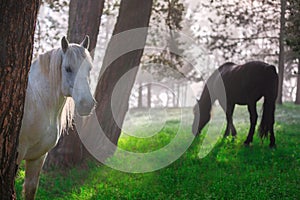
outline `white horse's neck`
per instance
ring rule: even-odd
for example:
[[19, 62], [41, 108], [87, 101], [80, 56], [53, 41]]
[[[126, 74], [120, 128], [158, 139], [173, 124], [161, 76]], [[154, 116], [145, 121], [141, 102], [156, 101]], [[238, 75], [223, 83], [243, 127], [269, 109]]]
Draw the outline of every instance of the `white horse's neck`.
[[37, 102], [33, 105], [26, 105], [27, 109], [35, 110], [44, 113], [45, 117], [47, 117], [51, 122], [51, 124], [57, 123], [59, 119], [66, 100], [61, 91], [61, 79], [57, 79], [57, 83], [56, 81], [54, 85], [47, 74], [42, 73], [41, 67], [36, 60], [32, 65], [30, 72], [27, 93], [27, 102]]

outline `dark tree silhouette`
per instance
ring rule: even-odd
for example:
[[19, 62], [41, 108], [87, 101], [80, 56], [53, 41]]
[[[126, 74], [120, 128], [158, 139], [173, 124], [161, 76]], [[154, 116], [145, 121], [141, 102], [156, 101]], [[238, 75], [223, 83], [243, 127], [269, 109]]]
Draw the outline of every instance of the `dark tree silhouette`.
[[286, 36], [287, 45], [288, 45], [295, 54], [295, 58], [292, 59], [298, 59], [298, 69], [296, 73], [297, 77], [297, 86], [295, 104], [300, 104], [300, 34], [299, 30], [300, 24], [300, 0], [288, 0], [287, 10], [289, 13], [287, 21]]
[[[121, 131], [121, 129], [125, 115], [128, 109], [128, 104], [131, 91], [133, 84], [134, 84], [136, 75], [144, 49], [137, 49], [126, 53], [118, 57], [110, 63], [111, 59], [114, 55], [114, 52], [118, 52], [120, 45], [125, 45], [123, 47], [137, 41], [144, 46], [146, 42], [147, 32], [145, 28], [137, 35], [126, 34], [120, 43], [116, 42], [116, 40], [111, 40], [108, 45], [101, 70], [99, 80], [96, 89], [95, 97], [98, 104], [96, 108], [96, 114], [101, 127], [106, 135], [113, 144], [117, 144]], [[120, 6], [119, 15], [113, 32], [113, 36], [117, 35], [125, 31], [143, 27], [148, 27], [152, 8], [153, 0], [122, 0]], [[112, 105], [112, 94], [118, 81], [130, 70], [130, 78], [126, 78], [126, 83], [122, 84], [118, 98], [114, 98], [114, 104]], [[112, 106], [118, 111], [116, 118], [114, 118], [112, 111]], [[103, 149], [101, 151], [112, 152], [114, 151]], [[106, 157], [111, 155], [110, 153], [102, 155]], [[99, 146], [105, 148], [105, 145], [98, 144]]]
[[282, 104], [283, 85], [284, 77], [284, 49], [285, 31], [286, 21], [285, 17], [286, 9], [286, 0], [281, 0], [281, 12], [280, 23], [280, 27], [279, 46], [279, 64], [278, 69], [279, 81], [278, 90], [278, 94], [276, 102], [279, 104]]
[[17, 168], [16, 164], [18, 140], [23, 114], [24, 104], [29, 70], [31, 64], [33, 45], [33, 40], [37, 15], [38, 9], [40, 4], [40, 0], [1, 0], [0, 3], [0, 47], [1, 45], [0, 52], [0, 195], [1, 199], [15, 199], [14, 180]]

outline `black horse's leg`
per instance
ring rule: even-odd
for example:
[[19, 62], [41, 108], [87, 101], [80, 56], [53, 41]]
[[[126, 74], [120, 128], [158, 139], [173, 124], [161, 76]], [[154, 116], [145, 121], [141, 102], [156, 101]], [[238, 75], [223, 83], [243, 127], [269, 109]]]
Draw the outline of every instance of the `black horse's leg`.
[[[228, 119], [227, 119], [227, 125], [226, 125], [226, 128], [224, 133], [224, 136], [223, 137], [226, 138], [227, 136], [229, 136], [230, 128], [229, 128], [229, 122], [228, 122]], [[227, 118], [227, 117], [226, 117]]]
[[274, 131], [273, 126], [271, 126], [270, 131], [270, 146], [269, 144], [270, 148], [276, 148], [275, 139]]
[[275, 140], [274, 129], [274, 125], [275, 121], [274, 118], [275, 118], [274, 116], [275, 112], [274, 114], [275, 110], [275, 103], [272, 103], [272, 110], [271, 115], [272, 113], [271, 117], [270, 130], [270, 148], [276, 148]]
[[272, 113], [271, 117], [271, 121], [269, 126], [270, 126], [270, 148], [276, 148], [275, 140], [274, 129], [274, 115], [275, 107], [275, 103], [273, 103]]
[[231, 132], [233, 137], [235, 137], [237, 134], [237, 132], [233, 123], [233, 118], [232, 118], [235, 106], [235, 103], [232, 108], [231, 115]]
[[236, 135], [236, 131], [234, 127], [232, 117], [234, 109], [234, 106], [236, 105], [232, 104], [228, 104], [227, 107], [226, 112], [226, 116], [227, 124], [226, 129], [224, 135], [224, 137], [227, 137], [229, 134], [231, 129], [232, 132], [232, 135], [236, 136], [234, 135]]
[[255, 127], [257, 122], [257, 118], [258, 118], [256, 107], [256, 103], [251, 103], [253, 104], [248, 104], [248, 109], [250, 116], [250, 127], [248, 135], [246, 141], [244, 143], [247, 147], [253, 140], [253, 136], [255, 131]]

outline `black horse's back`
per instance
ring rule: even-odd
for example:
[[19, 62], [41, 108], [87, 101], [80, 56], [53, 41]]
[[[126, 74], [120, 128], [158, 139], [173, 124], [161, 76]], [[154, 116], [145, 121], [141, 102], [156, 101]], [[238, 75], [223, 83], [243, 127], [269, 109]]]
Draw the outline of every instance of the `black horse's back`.
[[236, 65], [235, 63], [231, 62], [226, 62], [220, 66], [219, 69], [221, 68], [228, 67]]

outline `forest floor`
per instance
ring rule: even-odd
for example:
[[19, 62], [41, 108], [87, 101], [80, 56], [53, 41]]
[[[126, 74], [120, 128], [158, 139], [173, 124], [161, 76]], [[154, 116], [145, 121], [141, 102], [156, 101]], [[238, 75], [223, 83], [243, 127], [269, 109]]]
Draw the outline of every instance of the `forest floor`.
[[[190, 140], [191, 125], [193, 118], [192, 109], [166, 109], [162, 111], [154, 109], [147, 111], [131, 111], [124, 124], [124, 132], [119, 141], [119, 148], [128, 151], [142, 154], [146, 157], [146, 153], [159, 152], [158, 160], [144, 159], [139, 162], [132, 158], [123, 157], [118, 149], [115, 156], [108, 160], [109, 166], [90, 163], [88, 169], [55, 170], [42, 174], [36, 200], [57, 199], [65, 200], [106, 199], [190, 199], [281, 199], [299, 199], [300, 189], [300, 107], [287, 102], [282, 106], [277, 106], [275, 127], [277, 148], [270, 150], [268, 138], [262, 143], [256, 132], [253, 143], [250, 147], [244, 147], [243, 142], [246, 138], [249, 127], [248, 111], [246, 107], [237, 106], [234, 116], [234, 121], [238, 134], [235, 140], [230, 137], [222, 140], [222, 133], [224, 129], [224, 123], [220, 125], [217, 120], [205, 128], [202, 134], [194, 140]], [[22, 200], [21, 193], [24, 176], [24, 169], [20, 168], [16, 182], [17, 197]], [[213, 114], [217, 118], [224, 115], [217, 111]], [[128, 173], [128, 171], [138, 172], [143, 170], [148, 172], [142, 173]], [[169, 144], [175, 144], [169, 150], [165, 148]], [[171, 163], [167, 166], [164, 161]]]

